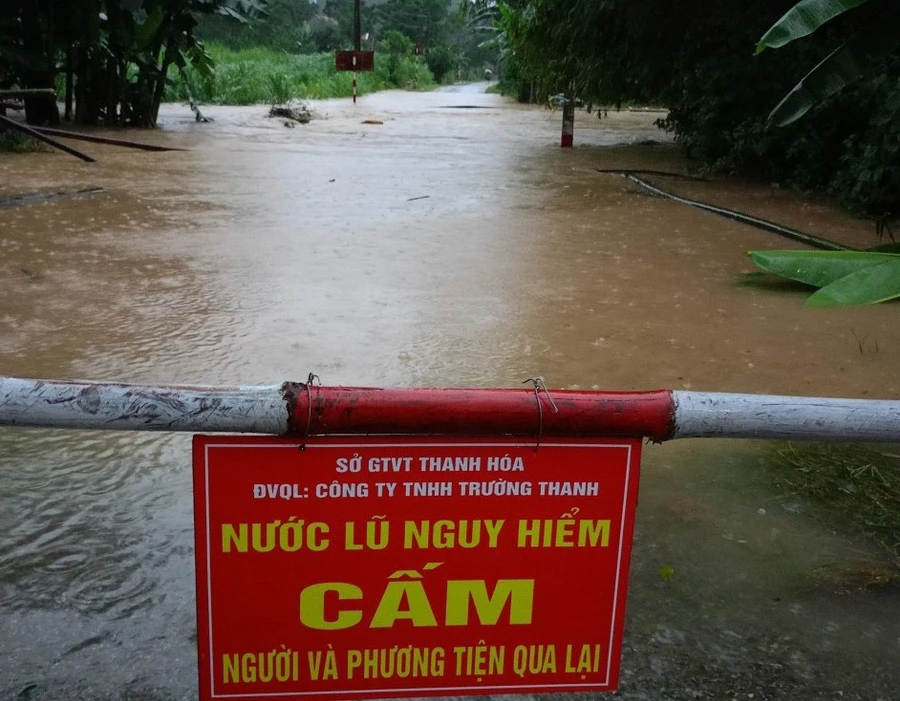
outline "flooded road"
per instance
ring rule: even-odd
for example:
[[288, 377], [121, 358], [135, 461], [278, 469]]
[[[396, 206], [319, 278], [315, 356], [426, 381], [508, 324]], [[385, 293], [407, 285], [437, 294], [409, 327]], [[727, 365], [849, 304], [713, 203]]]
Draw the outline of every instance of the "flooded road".
[[[265, 116], [266, 107], [204, 109], [215, 122], [197, 125], [186, 106], [165, 106], [160, 130], [127, 137], [191, 149], [187, 152], [147, 153], [81, 144], [100, 161], [90, 166], [58, 153], [0, 156], [0, 197], [103, 187], [101, 195], [0, 209], [0, 374], [152, 383], [271, 384], [316, 373], [328, 385], [512, 387], [541, 374], [551, 388], [673, 389], [898, 398], [900, 333], [894, 305], [848, 310], [805, 309], [803, 289], [746, 284], [747, 249], [799, 247], [770, 234], [642, 193], [624, 178], [597, 173], [596, 168], [643, 168], [684, 172], [685, 162], [649, 113], [612, 113], [604, 120], [578, 112], [574, 150], [559, 150], [560, 114], [475, 92], [385, 93], [311, 105], [319, 118], [293, 129]], [[625, 699], [892, 699], [900, 682], [900, 591], [868, 586], [864, 572], [879, 565], [878, 552], [825, 526], [798, 500], [778, 496], [762, 466], [765, 445], [706, 439], [645, 448], [620, 696]], [[189, 437], [181, 435], [139, 435], [0, 429], [0, 698], [187, 699], [197, 695]], [[872, 225], [844, 217], [820, 201], [733, 180], [702, 184], [659, 180], [661, 186], [855, 246], [875, 245]], [[855, 585], [840, 572], [862, 573]]]

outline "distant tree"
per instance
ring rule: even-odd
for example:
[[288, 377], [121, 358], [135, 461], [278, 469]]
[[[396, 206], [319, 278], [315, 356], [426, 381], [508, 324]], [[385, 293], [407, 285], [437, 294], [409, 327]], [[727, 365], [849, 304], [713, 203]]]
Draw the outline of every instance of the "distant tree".
[[248, 23], [236, 29], [234, 18], [217, 14], [202, 16], [198, 18], [197, 36], [206, 41], [215, 41], [236, 50], [257, 46], [265, 46], [296, 53], [308, 53], [317, 51], [313, 36], [313, 24], [318, 12], [318, 4], [310, 0], [265, 0], [265, 12], [257, 13]]
[[426, 51], [425, 54], [426, 63], [437, 81], [442, 82], [445, 76], [452, 73], [461, 62], [460, 52], [452, 46], [446, 45], [429, 47]]
[[378, 44], [378, 49], [383, 53], [387, 53], [388, 67], [388, 71], [390, 79], [393, 83], [399, 85], [401, 81], [398, 74], [399, 69], [402, 64], [402, 59], [412, 54], [415, 46], [412, 40], [396, 30], [390, 30], [383, 35]]
[[424, 48], [445, 42], [452, 26], [451, 9], [455, 9], [450, 0], [386, 0], [382, 3], [372, 5], [368, 13], [374, 26], [378, 27], [381, 31], [396, 30], [408, 37], [416, 44]]

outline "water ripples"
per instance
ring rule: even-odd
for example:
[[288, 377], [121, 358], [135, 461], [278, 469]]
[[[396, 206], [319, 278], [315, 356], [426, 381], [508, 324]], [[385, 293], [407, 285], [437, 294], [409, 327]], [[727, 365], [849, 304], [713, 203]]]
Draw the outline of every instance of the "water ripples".
[[105, 434], [32, 430], [0, 432], [0, 452], [7, 457], [0, 464], [0, 477], [4, 485], [0, 500], [0, 604], [6, 611], [62, 607], [85, 613], [109, 612], [115, 618], [149, 606], [162, 595], [155, 568], [163, 566], [171, 555], [181, 555], [183, 542], [190, 540], [190, 476], [187, 437], [132, 434]]

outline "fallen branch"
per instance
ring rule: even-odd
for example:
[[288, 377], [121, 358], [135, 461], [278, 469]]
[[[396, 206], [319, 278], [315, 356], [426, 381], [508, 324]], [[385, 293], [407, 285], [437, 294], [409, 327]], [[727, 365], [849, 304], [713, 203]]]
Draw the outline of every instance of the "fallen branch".
[[34, 127], [35, 130], [45, 135], [90, 142], [156, 152], [177, 151], [186, 151], [186, 149], [149, 144], [120, 139], [89, 134], [53, 128], [43, 127]]
[[4, 89], [0, 90], [0, 98], [13, 98], [36, 97], [56, 98], [56, 91], [53, 89], [47, 88], [45, 89]]

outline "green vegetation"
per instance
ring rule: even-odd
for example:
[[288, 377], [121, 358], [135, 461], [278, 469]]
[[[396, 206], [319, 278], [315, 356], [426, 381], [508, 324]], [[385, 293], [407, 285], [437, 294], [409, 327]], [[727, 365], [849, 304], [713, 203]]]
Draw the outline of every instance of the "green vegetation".
[[[361, 17], [362, 48], [381, 54], [397, 50], [397, 35], [402, 35], [406, 50], [411, 57], [417, 47], [421, 58], [438, 82], [455, 80], [458, 76], [479, 79], [486, 68], [495, 69], [497, 51], [480, 45], [484, 37], [476, 30], [468, 26], [455, 0], [362, 0]], [[221, 44], [235, 50], [264, 46], [295, 54], [314, 54], [352, 48], [353, 0], [267, 0], [264, 13], [238, 31], [234, 31], [234, 24], [226, 18], [211, 15], [200, 18], [196, 34], [204, 40]]]
[[[769, 120], [782, 127], [797, 120], [813, 107], [839, 92], [846, 86], [862, 77], [865, 66], [872, 63], [873, 59], [889, 56], [900, 43], [900, 33], [897, 29], [897, 22], [900, 17], [896, 7], [889, 7], [890, 15], [872, 18], [850, 37], [834, 49], [805, 76], [781, 101], [769, 116]], [[779, 48], [815, 32], [828, 22], [869, 0], [801, 0], [760, 38], [756, 51], [757, 55], [767, 48]]]
[[[66, 116], [80, 123], [126, 124], [136, 126], [155, 126], [170, 69], [190, 65], [199, 71], [211, 72], [210, 60], [194, 33], [199, 15], [218, 13], [243, 22], [263, 7], [257, 0], [6, 0], [0, 6], [0, 87], [55, 88], [58, 74], [64, 74]], [[54, 124], [59, 122], [58, 108], [54, 100], [32, 97], [25, 100], [26, 120], [34, 124]]]
[[900, 455], [885, 447], [876, 448], [858, 444], [798, 444], [789, 443], [774, 445], [769, 463], [776, 474], [779, 485], [787, 492], [808, 499], [825, 506], [834, 517], [829, 517], [828, 521], [839, 521], [864, 534], [883, 547], [894, 561], [900, 566]]
[[842, 306], [871, 304], [900, 298], [900, 254], [896, 253], [897, 245], [889, 245], [869, 251], [749, 251], [748, 254], [759, 267], [782, 277], [819, 288], [807, 301], [808, 306]]
[[[263, 47], [234, 51], [218, 44], [209, 44], [206, 48], [216, 67], [214, 72], [196, 71], [188, 67], [185, 71], [195, 100], [207, 103], [242, 105], [265, 103], [285, 103], [293, 99], [319, 99], [350, 96], [352, 92], [352, 74], [336, 72], [334, 54], [292, 54]], [[435, 86], [435, 79], [423, 62], [417, 68], [414, 56], [404, 54], [392, 63], [380, 56], [376, 58], [376, 71], [358, 74], [358, 93], [363, 94], [387, 88], [406, 87], [408, 82], [423, 90]], [[164, 98], [168, 101], [184, 101], [188, 99], [183, 82], [178, 79], [175, 71]]]
[[[504, 86], [520, 99], [542, 102], [550, 95], [565, 92], [593, 104], [617, 105], [626, 102], [666, 105], [670, 112], [661, 125], [670, 130], [700, 170], [750, 175], [772, 182], [836, 194], [849, 209], [882, 217], [900, 214], [900, 60], [896, 48], [884, 50], [898, 34], [899, 5], [893, 0], [838, 0], [806, 1], [806, 5], [828, 4], [852, 10], [810, 23], [815, 30], [799, 41], [784, 41], [801, 33], [789, 28], [780, 39], [771, 34], [765, 43], [782, 48], [751, 55], [762, 37], [791, 6], [783, 0], [691, 2], [672, 3], [665, 0], [500, 0], [478, 0], [466, 4], [469, 20], [495, 42], [504, 57]], [[803, 78], [806, 89], [803, 99], [810, 103], [803, 118], [780, 128], [769, 120], [769, 113]], [[836, 56], [853, 56], [853, 63], [824, 64], [820, 79], [841, 75], [842, 90], [819, 90], [807, 73], [838, 49]], [[863, 45], [868, 49], [849, 53], [840, 47]], [[797, 112], [797, 102], [790, 102], [789, 112]]]
[[11, 131], [0, 131], [0, 153], [19, 153], [48, 151], [49, 147], [42, 143], [20, 132], [9, 130]]
[[[295, 97], [331, 97], [351, 94], [351, 77], [335, 73], [333, 50], [353, 48], [353, 0], [8, 0], [0, 4], [0, 88], [52, 88], [65, 100], [66, 118], [84, 124], [155, 126], [162, 99], [186, 99], [188, 87], [198, 100], [233, 103], [284, 102]], [[453, 0], [384, 0], [363, 4], [361, 46], [385, 57], [376, 61], [376, 72], [359, 76], [361, 92], [389, 87], [424, 88], [469, 72], [495, 66], [493, 51], [480, 48], [475, 33], [466, 26]], [[57, 124], [61, 118], [55, 100], [31, 97], [25, 100], [26, 120], [33, 124]], [[220, 44], [208, 50], [204, 40]]]

